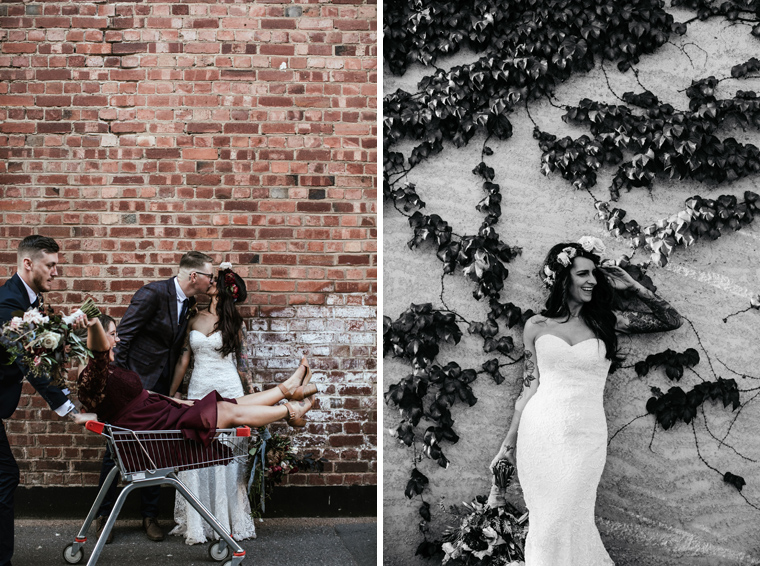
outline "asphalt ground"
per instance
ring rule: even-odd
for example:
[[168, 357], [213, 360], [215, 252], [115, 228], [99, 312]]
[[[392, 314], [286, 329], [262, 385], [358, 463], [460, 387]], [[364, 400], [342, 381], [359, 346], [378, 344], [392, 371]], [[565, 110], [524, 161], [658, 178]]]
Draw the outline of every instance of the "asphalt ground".
[[[377, 564], [377, 522], [375, 517], [361, 518], [274, 518], [256, 522], [257, 538], [240, 542], [247, 554], [241, 565], [277, 566], [294, 565], [366, 566]], [[103, 566], [125, 566], [149, 564], [153, 566], [206, 566], [217, 563], [207, 556], [209, 544], [185, 545], [183, 537], [167, 535], [163, 542], [151, 542], [144, 534], [139, 520], [125, 520], [116, 522], [113, 542], [105, 547], [96, 564]], [[72, 542], [85, 518], [79, 519], [17, 519], [15, 523], [15, 549], [12, 566], [65, 565], [62, 555], [64, 547]], [[85, 556], [80, 564], [86, 564], [97, 541], [93, 526], [84, 545]], [[171, 521], [161, 521], [161, 525], [168, 532]]]

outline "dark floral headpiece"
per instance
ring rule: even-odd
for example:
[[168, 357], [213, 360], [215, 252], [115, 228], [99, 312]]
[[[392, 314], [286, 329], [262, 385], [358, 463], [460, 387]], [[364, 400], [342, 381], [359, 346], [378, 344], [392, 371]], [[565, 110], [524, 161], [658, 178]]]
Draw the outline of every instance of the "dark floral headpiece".
[[236, 282], [235, 275], [232, 269], [232, 264], [229, 262], [223, 262], [220, 266], [220, 268], [223, 272], [225, 287], [225, 292], [232, 297], [235, 302], [239, 301], [240, 290]]

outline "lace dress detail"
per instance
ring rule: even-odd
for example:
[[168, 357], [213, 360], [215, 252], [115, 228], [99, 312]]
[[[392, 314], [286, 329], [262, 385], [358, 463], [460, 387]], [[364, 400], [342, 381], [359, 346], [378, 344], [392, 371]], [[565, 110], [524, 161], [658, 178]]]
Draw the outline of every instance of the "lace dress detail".
[[[246, 489], [244, 464], [233, 462], [226, 466], [209, 468], [179, 473], [179, 477], [211, 512], [235, 540], [245, 540], [256, 536]], [[222, 344], [222, 332], [216, 332], [209, 336], [193, 329], [188, 337], [194, 357], [194, 366], [188, 389], [188, 399], [201, 399], [214, 389], [224, 397], [234, 398], [241, 397], [244, 393], [233, 353], [223, 358], [217, 350]], [[211, 538], [220, 538], [182, 496], [175, 499], [175, 521], [177, 525], [170, 534], [183, 535], [187, 544], [205, 543]]]
[[525, 548], [526, 566], [614, 566], [602, 543], [594, 518], [597, 487], [606, 461], [607, 425], [603, 405], [603, 393], [610, 362], [605, 357], [605, 344], [596, 338], [585, 340], [572, 346], [557, 336], [547, 334], [539, 337], [535, 342], [540, 380], [539, 387], [524, 409], [520, 421], [517, 444], [517, 471], [529, 512], [529, 530]]

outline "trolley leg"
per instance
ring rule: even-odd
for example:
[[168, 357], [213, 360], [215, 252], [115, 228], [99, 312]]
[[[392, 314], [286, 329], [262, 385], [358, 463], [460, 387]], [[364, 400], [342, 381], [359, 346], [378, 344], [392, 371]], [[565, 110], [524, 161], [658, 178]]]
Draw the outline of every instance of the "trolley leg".
[[[120, 493], [114, 505], [114, 507], [107, 520], [102, 533], [94, 548], [91, 556], [87, 563], [87, 566], [95, 566], [100, 555], [105, 545], [108, 535], [113, 527], [126, 498], [131, 491], [137, 487], [141, 487], [140, 483], [129, 483]], [[111, 473], [119, 470], [115, 467]], [[104, 487], [107, 485], [104, 482]]]
[[233, 550], [232, 565], [237, 566], [241, 562], [245, 555], [245, 551], [230, 535], [211, 513], [184, 484], [177, 477], [175, 473], [171, 473], [166, 477], [166, 481], [175, 487], [193, 507], [210, 525], [220, 536], [225, 543]]
[[[78, 552], [79, 548], [83, 546], [86, 540], [86, 536], [92, 522], [95, 518], [96, 513], [105, 497], [106, 493], [115, 479], [115, 477], [118, 472], [118, 468], [114, 467], [109, 473], [99, 491], [94, 503], [89, 512], [82, 527], [75, 538], [75, 541], [72, 546], [72, 554]], [[107, 538], [107, 533], [104, 534]]]

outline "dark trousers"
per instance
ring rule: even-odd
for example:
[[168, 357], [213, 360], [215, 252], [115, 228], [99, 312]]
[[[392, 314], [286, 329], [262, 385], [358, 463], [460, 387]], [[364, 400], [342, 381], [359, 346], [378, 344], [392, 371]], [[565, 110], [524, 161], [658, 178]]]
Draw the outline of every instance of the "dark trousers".
[[0, 566], [10, 566], [14, 548], [14, 492], [20, 481], [19, 469], [11, 450], [6, 432], [2, 421], [0, 421]]
[[[141, 500], [141, 513], [143, 517], [148, 517], [157, 518], [159, 510], [160, 486], [152, 486], [139, 489]], [[97, 512], [97, 516], [109, 516], [115, 503], [117, 496], [117, 481], [115, 479]], [[98, 487], [102, 486], [108, 474], [115, 465], [110, 449], [108, 446], [103, 459]], [[169, 369], [167, 364], [159, 380], [153, 388], [153, 392], [162, 394], [168, 396], [170, 387]], [[0, 566], [4, 566], [1, 562]]]

